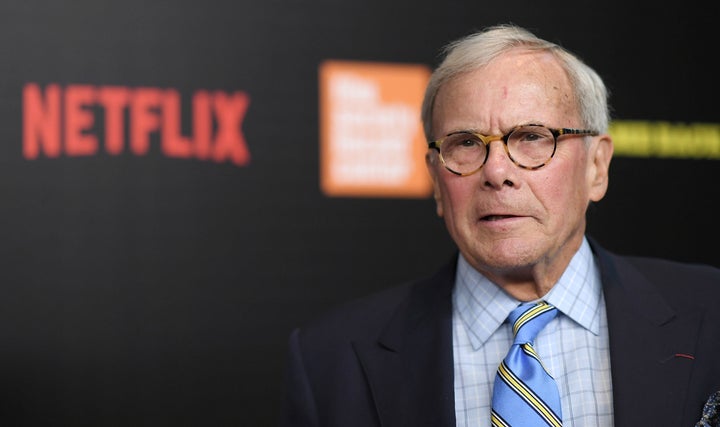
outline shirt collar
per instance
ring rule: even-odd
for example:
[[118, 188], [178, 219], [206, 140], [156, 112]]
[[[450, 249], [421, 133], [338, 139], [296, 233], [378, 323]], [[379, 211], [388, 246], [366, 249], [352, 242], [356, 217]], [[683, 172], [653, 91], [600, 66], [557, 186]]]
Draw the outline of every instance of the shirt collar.
[[[473, 349], [479, 349], [503, 323], [509, 314], [520, 302], [509, 295], [472, 267], [461, 254], [458, 258], [457, 274], [453, 295], [453, 308], [467, 330]], [[558, 281], [543, 299], [558, 308], [560, 312], [594, 334], [599, 334], [601, 288], [598, 270], [590, 246], [584, 237], [581, 246]]]

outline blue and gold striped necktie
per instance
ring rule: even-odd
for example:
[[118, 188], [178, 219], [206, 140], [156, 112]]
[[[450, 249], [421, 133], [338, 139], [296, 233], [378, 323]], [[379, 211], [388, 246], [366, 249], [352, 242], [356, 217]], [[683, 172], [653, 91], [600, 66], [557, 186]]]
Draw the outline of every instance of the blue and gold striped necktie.
[[520, 426], [524, 427], [537, 426], [562, 426], [561, 404], [558, 389], [554, 379], [545, 369], [532, 345], [539, 331], [557, 315], [557, 309], [543, 301], [523, 304], [511, 312], [508, 318], [513, 326], [514, 341], [507, 355], [500, 365], [495, 379], [492, 402], [491, 422], [493, 427]]

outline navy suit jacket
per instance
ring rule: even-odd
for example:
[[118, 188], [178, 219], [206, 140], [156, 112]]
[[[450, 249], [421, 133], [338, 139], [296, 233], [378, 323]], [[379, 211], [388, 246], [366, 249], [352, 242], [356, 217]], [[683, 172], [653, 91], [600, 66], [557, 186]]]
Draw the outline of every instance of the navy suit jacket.
[[[369, 427], [373, 426], [444, 427], [455, 426], [451, 315], [451, 294], [455, 276], [456, 257], [438, 273], [427, 279], [405, 284], [335, 309], [292, 333], [290, 337], [285, 406], [281, 415], [281, 426], [308, 426]], [[610, 253], [590, 239], [600, 270], [608, 317], [615, 426], [668, 426], [691, 427], [700, 419], [703, 406], [709, 395], [720, 389], [720, 269], [648, 258], [624, 257]]]

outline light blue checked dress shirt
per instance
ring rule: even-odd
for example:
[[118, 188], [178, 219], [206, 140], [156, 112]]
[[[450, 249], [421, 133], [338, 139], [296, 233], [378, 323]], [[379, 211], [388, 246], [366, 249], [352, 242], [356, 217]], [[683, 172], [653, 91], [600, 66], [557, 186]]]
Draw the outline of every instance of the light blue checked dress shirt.
[[[585, 239], [559, 281], [543, 299], [558, 308], [559, 314], [539, 333], [534, 346], [543, 363], [557, 382], [562, 403], [563, 425], [567, 427], [608, 427], [613, 425], [612, 393], [607, 324], [604, 301], [598, 270], [588, 243]], [[513, 342], [511, 325], [505, 321], [508, 315], [520, 302], [511, 297], [470, 266], [460, 255], [453, 298], [454, 385], [457, 427], [470, 427], [489, 426], [493, 384], [497, 368]]]

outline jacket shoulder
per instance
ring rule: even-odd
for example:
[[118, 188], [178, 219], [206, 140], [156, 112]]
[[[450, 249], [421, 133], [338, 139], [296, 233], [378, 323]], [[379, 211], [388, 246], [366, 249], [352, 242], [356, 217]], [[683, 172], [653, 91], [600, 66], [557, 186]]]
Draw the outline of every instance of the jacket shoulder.
[[427, 306], [440, 299], [448, 299], [454, 279], [455, 262], [450, 262], [433, 275], [395, 285], [377, 292], [344, 303], [331, 308], [315, 317], [298, 329], [301, 340], [306, 342], [319, 340], [327, 342], [335, 339], [350, 340], [370, 338], [376, 338], [390, 322], [396, 316], [417, 310], [419, 306]]
[[684, 292], [693, 292], [704, 294], [720, 296], [720, 268], [705, 264], [689, 263], [657, 258], [641, 257], [629, 257], [623, 257], [627, 262], [643, 273], [646, 278], [659, 286]]

